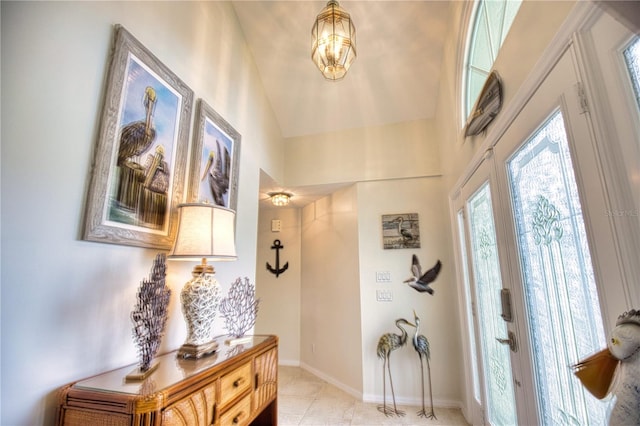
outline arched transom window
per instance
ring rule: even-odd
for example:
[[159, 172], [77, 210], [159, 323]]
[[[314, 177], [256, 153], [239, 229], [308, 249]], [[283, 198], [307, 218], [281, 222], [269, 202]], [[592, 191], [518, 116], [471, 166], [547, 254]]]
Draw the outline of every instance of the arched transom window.
[[479, 0], [470, 21], [471, 27], [469, 31], [470, 36], [467, 49], [467, 56], [464, 86], [464, 119], [468, 117], [489, 74], [503, 42], [516, 15], [521, 4], [521, 0]]

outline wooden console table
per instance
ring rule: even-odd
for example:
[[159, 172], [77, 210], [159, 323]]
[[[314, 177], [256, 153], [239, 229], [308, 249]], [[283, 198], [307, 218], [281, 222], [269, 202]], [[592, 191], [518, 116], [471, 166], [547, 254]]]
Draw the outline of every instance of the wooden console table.
[[178, 358], [175, 351], [156, 358], [159, 363], [158, 368], [142, 382], [126, 382], [124, 377], [134, 369], [135, 365], [122, 368], [66, 385], [61, 389], [56, 424], [60, 426], [137, 426], [182, 425], [186, 426], [267, 425], [277, 425], [277, 402], [278, 336], [252, 336], [252, 341], [234, 346], [224, 344], [225, 337], [218, 338], [219, 347], [216, 353], [196, 360]]

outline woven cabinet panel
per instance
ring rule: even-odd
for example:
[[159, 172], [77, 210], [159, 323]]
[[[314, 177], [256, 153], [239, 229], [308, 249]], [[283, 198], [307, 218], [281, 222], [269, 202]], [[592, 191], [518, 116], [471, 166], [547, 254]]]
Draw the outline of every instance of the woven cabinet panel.
[[215, 400], [215, 385], [211, 385], [196, 392], [189, 397], [175, 403], [162, 412], [162, 421], [164, 426], [208, 426], [213, 423]]
[[80, 410], [78, 409], [65, 409], [65, 425], [70, 426], [85, 426], [89, 425], [94, 426], [127, 426], [131, 424], [131, 417], [127, 415], [121, 415], [110, 413]]
[[260, 410], [264, 406], [273, 400], [277, 393], [277, 379], [278, 363], [277, 348], [274, 348], [255, 358], [255, 368], [256, 378], [254, 398], [254, 410]]

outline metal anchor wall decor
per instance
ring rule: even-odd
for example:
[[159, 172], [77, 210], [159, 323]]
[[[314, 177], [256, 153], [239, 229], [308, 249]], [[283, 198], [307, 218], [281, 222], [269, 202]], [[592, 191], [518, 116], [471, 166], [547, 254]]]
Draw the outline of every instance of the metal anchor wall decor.
[[279, 239], [276, 239], [270, 249], [276, 249], [276, 263], [275, 268], [270, 265], [268, 261], [266, 264], [266, 268], [277, 277], [288, 269], [288, 263], [287, 261], [281, 269], [280, 266], [280, 262], [279, 251], [284, 248]]

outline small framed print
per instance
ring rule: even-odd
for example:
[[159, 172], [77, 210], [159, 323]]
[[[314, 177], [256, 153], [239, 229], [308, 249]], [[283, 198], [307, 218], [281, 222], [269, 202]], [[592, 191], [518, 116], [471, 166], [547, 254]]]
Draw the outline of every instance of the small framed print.
[[198, 109], [192, 149], [189, 199], [193, 202], [204, 202], [228, 208], [235, 211], [237, 206], [241, 135], [201, 98], [198, 103]]
[[409, 248], [411, 249], [420, 248], [420, 240], [419, 221], [417, 213], [405, 213], [401, 214], [394, 214], [382, 215], [382, 223], [383, 249], [398, 249]]

